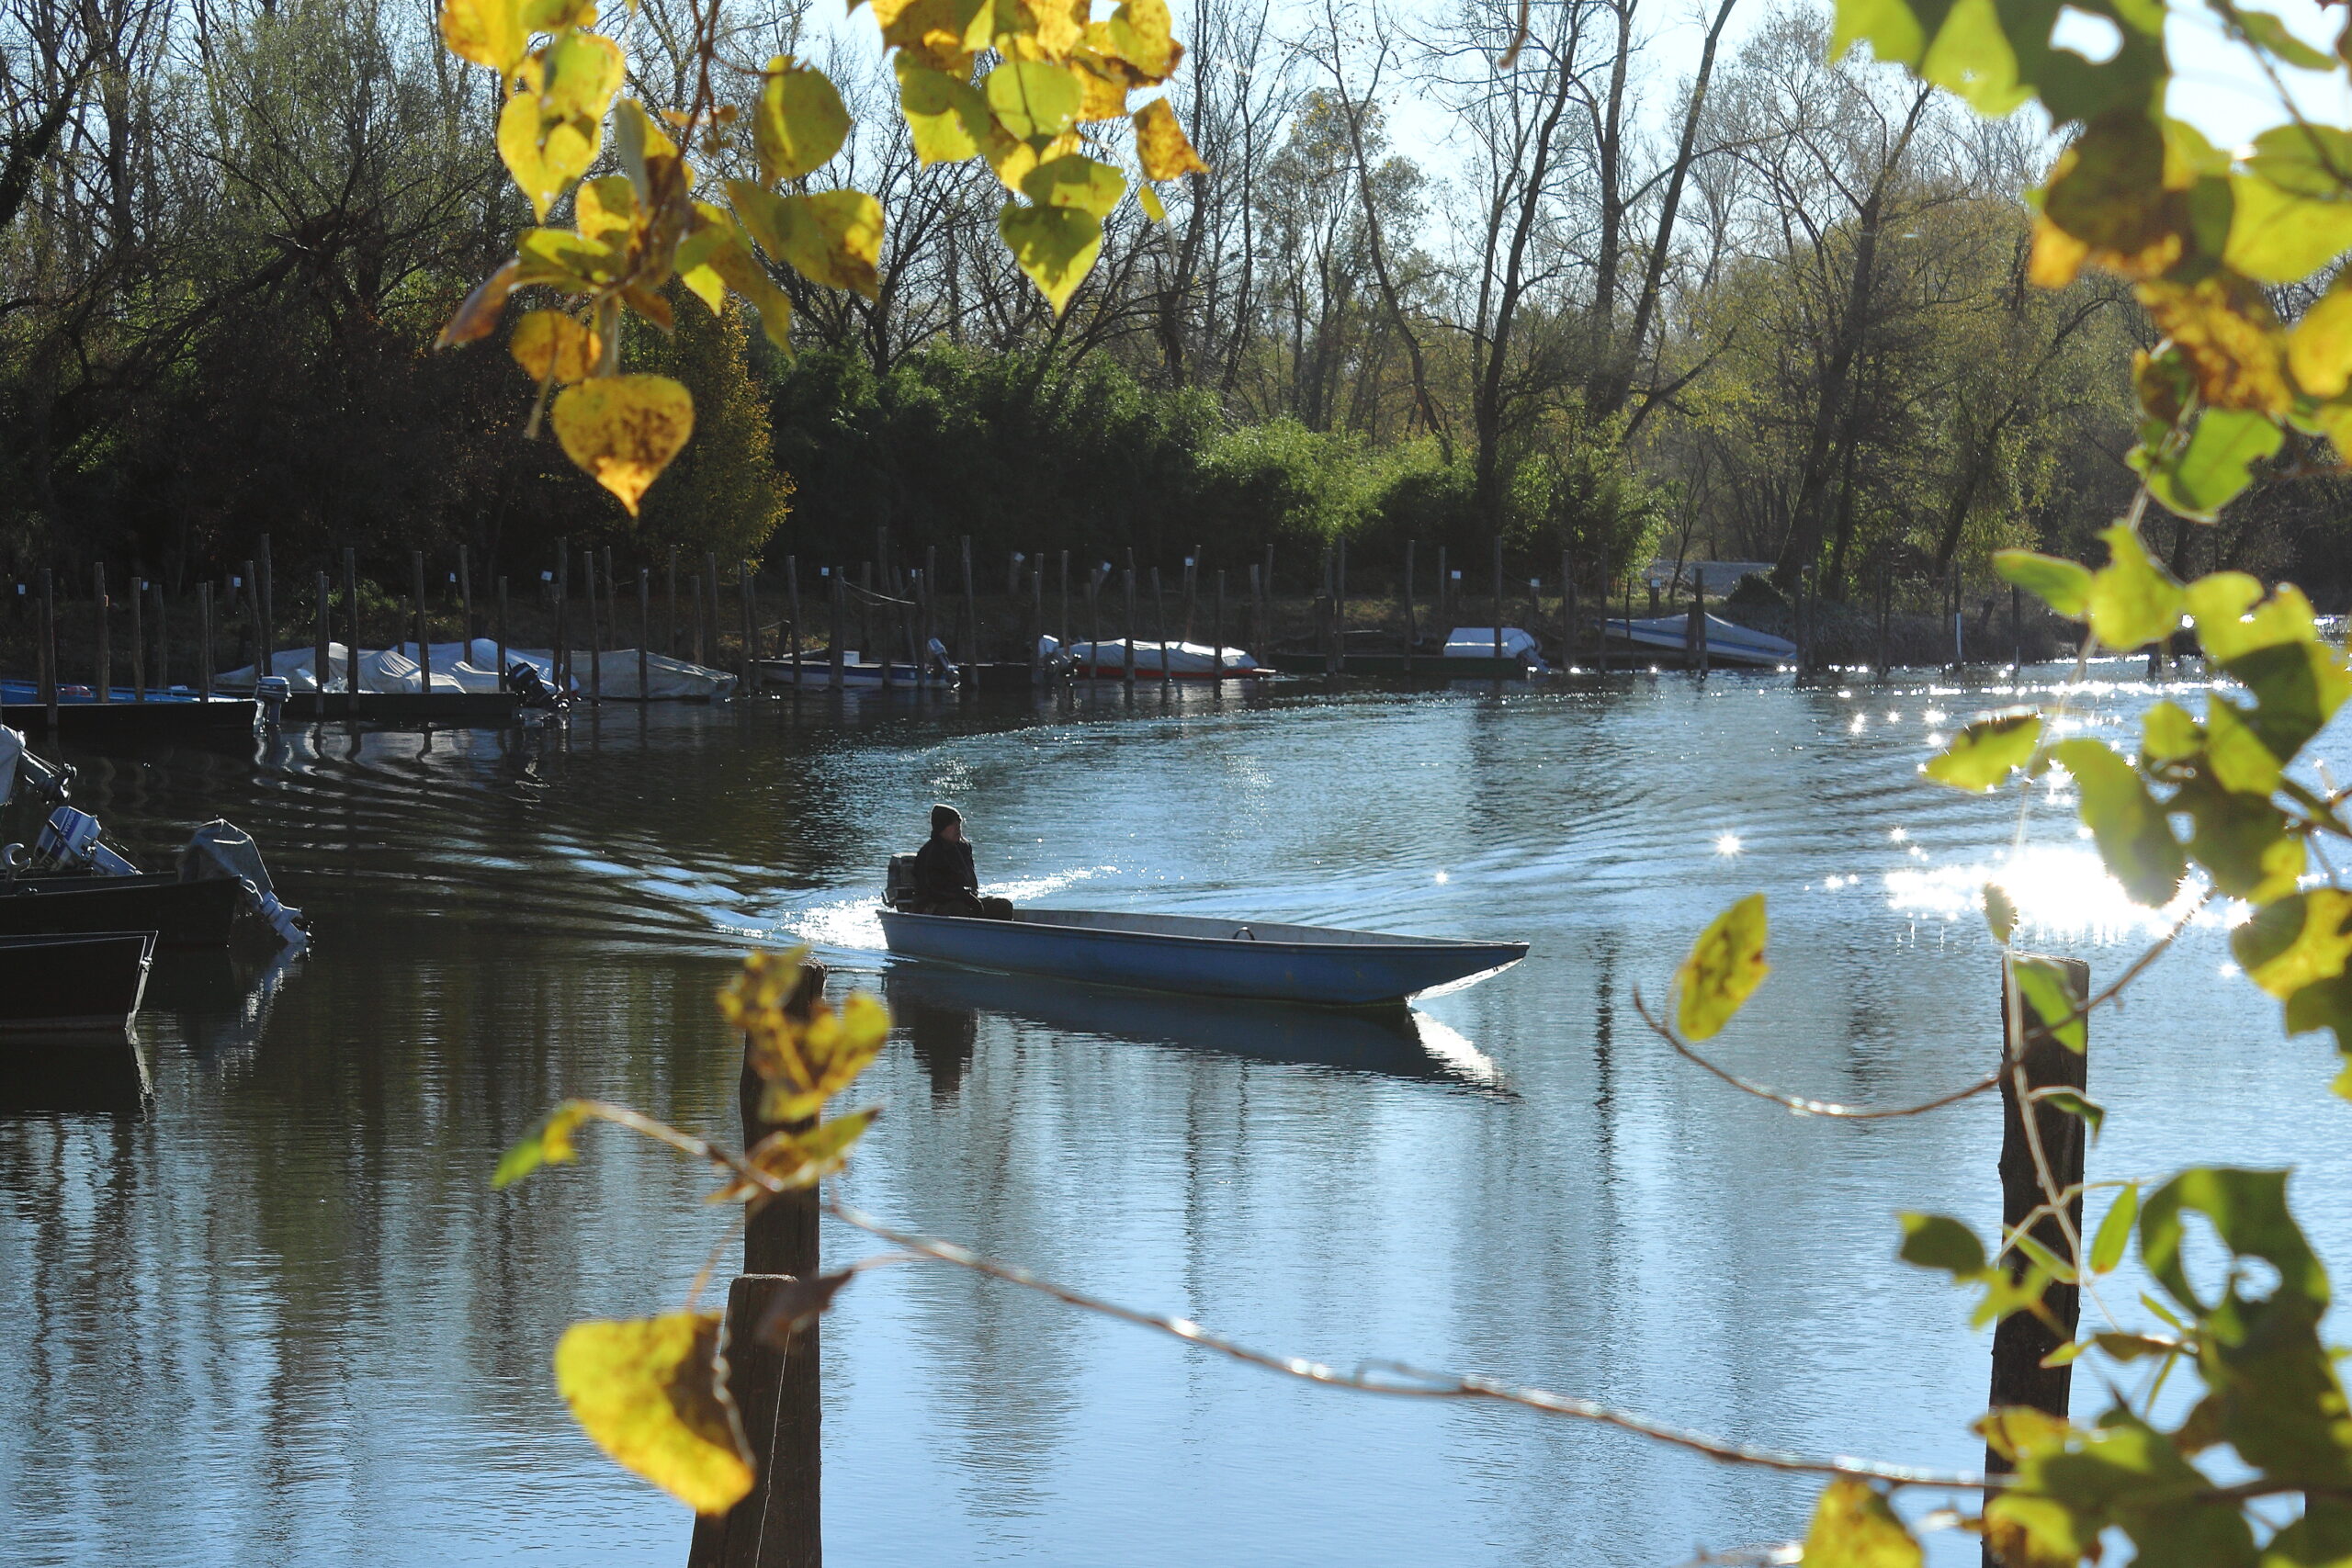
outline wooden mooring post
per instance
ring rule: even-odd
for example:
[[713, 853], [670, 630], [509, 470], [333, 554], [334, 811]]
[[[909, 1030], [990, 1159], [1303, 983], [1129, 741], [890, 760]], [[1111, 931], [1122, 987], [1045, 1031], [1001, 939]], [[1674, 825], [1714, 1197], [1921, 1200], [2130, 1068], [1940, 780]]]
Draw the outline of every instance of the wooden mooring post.
[[[199, 696], [208, 701], [213, 696], [213, 639], [211, 583], [209, 579], [198, 583], [198, 669]], [[52, 698], [52, 728], [54, 724]]]
[[801, 607], [797, 555], [788, 555], [786, 561], [787, 596], [786, 634], [790, 650], [793, 671], [793, 685], [797, 694], [802, 683]]
[[345, 658], [345, 692], [348, 710], [356, 714], [357, 709], [356, 698], [361, 685], [359, 666], [361, 634], [360, 609], [356, 568], [356, 548], [345, 547], [342, 552], [342, 561], [346, 625], [349, 637]]
[[829, 651], [829, 666], [831, 686], [836, 694], [841, 691], [843, 682], [847, 612], [844, 578], [841, 569], [837, 566], [825, 569], [831, 583], [831, 646]]
[[1503, 624], [1505, 612], [1503, 584], [1503, 544], [1498, 535], [1492, 543], [1492, 593], [1493, 612], [1492, 640], [1493, 657], [1498, 661], [1504, 657]]
[[249, 559], [245, 563], [245, 592], [251, 636], [254, 645], [254, 695], [259, 696], [259, 678], [275, 673], [269, 645], [270, 637], [263, 597], [259, 590], [256, 561]]
[[640, 703], [650, 700], [650, 576], [649, 568], [641, 566], [638, 570], [638, 592], [639, 616], [639, 634], [637, 641], [638, 693]]
[[589, 694], [591, 704], [602, 704], [601, 662], [604, 640], [597, 587], [597, 565], [595, 550], [592, 547], [583, 551], [582, 556], [583, 592], [591, 658]]
[[429, 696], [432, 691], [432, 667], [428, 638], [427, 608], [423, 551], [412, 550], [412, 577], [413, 635], [416, 645], [421, 693]]
[[144, 581], [134, 574], [130, 579], [128, 600], [130, 615], [130, 661], [132, 697], [133, 703], [144, 703], [148, 697], [143, 621]]
[[93, 566], [94, 604], [96, 615], [96, 701], [103, 705], [111, 703], [111, 646], [109, 607], [104, 564], [97, 563]]
[[1135, 651], [1136, 637], [1136, 573], [1131, 561], [1122, 573], [1125, 609], [1125, 621], [1124, 641], [1124, 685], [1127, 694], [1132, 696], [1136, 679], [1136, 663]]
[[[820, 1273], [819, 1212], [814, 1187], [775, 1197], [751, 1213], [744, 1235], [744, 1272], [730, 1282], [724, 1326], [729, 1393], [735, 1404], [757, 1478], [752, 1492], [723, 1516], [696, 1517], [689, 1547], [686, 1568], [819, 1568], [821, 1562], [820, 1321], [813, 1320], [800, 1326], [781, 1348], [759, 1337], [757, 1329], [782, 1292]], [[764, 1084], [751, 1065], [748, 1042], [738, 1090], [746, 1148], [780, 1129], [759, 1114]], [[826, 972], [820, 964], [806, 964], [786, 1010], [803, 1019], [824, 987]], [[802, 1132], [814, 1123], [804, 1121], [788, 1129]]]
[[1408, 674], [1412, 673], [1414, 650], [1418, 634], [1415, 586], [1416, 542], [1409, 539], [1406, 545], [1401, 588], [1402, 605], [1405, 624], [1404, 637], [1403, 670]]
[[316, 610], [313, 652], [313, 677], [319, 692], [318, 717], [324, 718], [326, 710], [326, 688], [332, 666], [331, 646], [332, 637], [331, 579], [324, 568], [314, 572], [314, 592]]
[[499, 690], [504, 691], [511, 688], [508, 649], [510, 603], [508, 575], [501, 573], [496, 578], [496, 618], [495, 637], [497, 651]]
[[53, 569], [45, 567], [40, 570], [40, 585], [39, 666], [40, 695], [44, 707], [48, 732], [53, 737], [59, 726], [59, 677], [56, 636]]
[[[2075, 1009], [2080, 1010], [2089, 994], [2089, 966], [2079, 959], [2029, 960], [2020, 956], [2003, 959], [2002, 1007], [2005, 1064], [2000, 1084], [2005, 1132], [1998, 1163], [2005, 1231], [2019, 1226], [2045, 1201], [2011, 1062], [2020, 1060], [2030, 1094], [2058, 1088], [2083, 1093], [2086, 1084], [2087, 1050], [2073, 1050], [2041, 1027], [2018, 991], [2012, 970], [2020, 961], [2054, 964]], [[2052, 1283], [2042, 1299], [2063, 1333], [2027, 1312], [2013, 1313], [1997, 1325], [1993, 1345], [1989, 1406], [2027, 1406], [2063, 1417], [2068, 1411], [2072, 1365], [2044, 1366], [2046, 1357], [2074, 1337], [2079, 1316], [2079, 1289], [2074, 1284]], [[2068, 1224], [2081, 1235], [2086, 1122], [2041, 1100], [2032, 1104], [2033, 1130], [2058, 1190], [2075, 1190]], [[2044, 1213], [2027, 1233], [2059, 1257], [2068, 1256], [2064, 1232], [2055, 1215]], [[1987, 1472], [2009, 1471], [2008, 1461], [1988, 1448], [1984, 1461]], [[2027, 1039], [2021, 1054], [2014, 1050], [2014, 1031], [2022, 1020]], [[2021, 1273], [2023, 1260], [2011, 1265]]]

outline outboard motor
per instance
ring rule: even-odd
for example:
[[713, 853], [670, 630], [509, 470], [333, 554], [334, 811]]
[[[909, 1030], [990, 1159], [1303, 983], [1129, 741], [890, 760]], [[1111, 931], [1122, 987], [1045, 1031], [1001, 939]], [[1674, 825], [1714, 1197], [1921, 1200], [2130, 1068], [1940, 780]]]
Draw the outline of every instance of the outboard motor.
[[560, 713], [568, 710], [569, 699], [552, 686], [534, 664], [517, 660], [507, 671], [507, 685], [519, 694], [522, 707]]
[[68, 798], [74, 773], [73, 767], [51, 763], [25, 749], [22, 734], [0, 726], [0, 806], [11, 799], [19, 783], [30, 793], [52, 806], [61, 805]]
[[65, 805], [53, 810], [35, 841], [35, 854], [58, 869], [86, 869], [102, 876], [129, 876], [137, 874], [136, 867], [101, 841], [101, 825], [95, 817]]
[[931, 668], [938, 671], [951, 683], [960, 682], [961, 672], [951, 658], [947, 647], [939, 639], [933, 637], [928, 644], [928, 652]]
[[276, 894], [257, 847], [248, 834], [223, 820], [216, 819], [198, 828], [178, 855], [178, 879], [187, 882], [228, 878], [241, 883], [247, 908], [268, 922], [286, 943], [297, 949], [307, 945], [308, 937], [301, 925], [301, 911], [282, 902]]
[[284, 707], [290, 693], [290, 682], [287, 677], [275, 675], [258, 677], [255, 685], [255, 696], [258, 706], [260, 722], [266, 727], [275, 728], [279, 725]]

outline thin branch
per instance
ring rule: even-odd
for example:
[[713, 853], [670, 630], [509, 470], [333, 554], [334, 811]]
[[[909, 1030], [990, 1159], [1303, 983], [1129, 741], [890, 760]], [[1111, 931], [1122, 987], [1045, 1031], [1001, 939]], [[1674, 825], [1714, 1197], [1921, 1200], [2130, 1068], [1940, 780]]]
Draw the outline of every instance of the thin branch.
[[1311, 1360], [1257, 1350], [1214, 1335], [1192, 1320], [1136, 1311], [1040, 1278], [1028, 1270], [988, 1258], [951, 1242], [903, 1232], [828, 1194], [822, 1209], [843, 1223], [910, 1252], [1038, 1292], [1076, 1307], [1164, 1334], [1237, 1360], [1315, 1384], [1396, 1397], [1500, 1403], [1608, 1426], [1724, 1462], [1795, 1472], [1862, 1479], [1894, 1486], [1981, 1492], [2006, 1484], [2005, 1477], [1886, 1464], [1846, 1457], [1819, 1457], [1713, 1438], [1587, 1400], [1475, 1375], [1435, 1371], [1396, 1362], [1369, 1362], [1351, 1373]]
[[1853, 1120], [1896, 1119], [1922, 1114], [1971, 1098], [1999, 1086], [1999, 1074], [1989, 1075], [1962, 1088], [1917, 1104], [1893, 1107], [1860, 1107], [1790, 1095], [1742, 1078], [1703, 1056], [1679, 1037], [1668, 1024], [1649, 1010], [1637, 986], [1633, 992], [1633, 1003], [1645, 1022], [1679, 1055], [1735, 1088], [1799, 1114]]

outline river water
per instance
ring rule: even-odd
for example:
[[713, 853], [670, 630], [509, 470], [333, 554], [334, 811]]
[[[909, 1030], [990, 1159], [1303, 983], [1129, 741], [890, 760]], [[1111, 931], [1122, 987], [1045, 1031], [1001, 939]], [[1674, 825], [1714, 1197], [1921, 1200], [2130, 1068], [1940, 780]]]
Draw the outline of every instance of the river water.
[[[186, 964], [160, 971], [137, 1030], [155, 1086], [145, 1115], [9, 1114], [0, 1132], [0, 1561], [10, 1564], [682, 1563], [685, 1513], [597, 1455], [554, 1396], [548, 1356], [568, 1321], [674, 1309], [722, 1227], [700, 1172], [611, 1128], [586, 1132], [582, 1163], [494, 1194], [492, 1164], [559, 1096], [591, 1094], [731, 1135], [737, 1054], [710, 1000], [746, 946], [810, 941], [843, 985], [883, 988], [900, 1027], [865, 1086], [887, 1106], [844, 1189], [865, 1208], [1112, 1298], [1344, 1368], [1381, 1359], [1499, 1375], [1749, 1441], [1973, 1469], [1989, 1350], [1958, 1292], [1893, 1262], [1898, 1208], [1997, 1217], [1996, 1102], [1881, 1124], [1797, 1120], [1673, 1056], [1635, 1018], [1706, 919], [1747, 890], [1770, 894], [1775, 973], [1718, 1046], [1732, 1069], [1816, 1098], [1896, 1103], [1968, 1082], [1998, 1054], [1997, 970], [1973, 897], [1996, 868], [2023, 905], [2026, 942], [2114, 975], [2164, 926], [2105, 883], [2062, 797], [2018, 804], [1940, 791], [1916, 775], [1933, 737], [1996, 695], [1918, 677], [1798, 689], [1782, 676], [1408, 692], [1288, 684], [1249, 696], [1080, 694], [1057, 702], [621, 708], [576, 715], [567, 735], [300, 730], [249, 752], [81, 753], [80, 802], [149, 856], [215, 814], [252, 829], [317, 942], [284, 972]], [[825, 1548], [835, 1564], [1654, 1564], [1801, 1532], [1812, 1485], [1516, 1409], [1387, 1400], [1312, 1388], [928, 1263], [862, 1274], [825, 1326]], [[967, 812], [984, 882], [1019, 900], [1527, 940], [1524, 964], [1395, 1023], [1130, 997], [888, 964], [870, 910], [887, 853], [916, 845], [934, 799]], [[2290, 1040], [2227, 961], [2215, 915], [2093, 1030], [2090, 1089], [2110, 1111], [2092, 1177], [2158, 1175], [2194, 1160], [2299, 1164], [2298, 1206], [2327, 1252], [2352, 1258], [2351, 1122], [2324, 1037]], [[2153, 691], [2119, 666], [2074, 700], [2080, 723], [2107, 732]], [[829, 1229], [829, 1263], [876, 1248]]]

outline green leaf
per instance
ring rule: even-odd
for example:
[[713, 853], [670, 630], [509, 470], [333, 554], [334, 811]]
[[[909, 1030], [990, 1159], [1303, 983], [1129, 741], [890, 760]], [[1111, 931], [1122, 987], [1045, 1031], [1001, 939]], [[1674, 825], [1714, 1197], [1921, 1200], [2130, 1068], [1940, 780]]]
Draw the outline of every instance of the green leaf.
[[1706, 927], [1675, 974], [1678, 1023], [1684, 1035], [1694, 1042], [1713, 1036], [1735, 1016], [1770, 970], [1763, 956], [1769, 929], [1764, 894], [1746, 896], [1720, 914]]
[[522, 193], [531, 201], [537, 220], [543, 222], [554, 199], [594, 164], [601, 144], [601, 132], [596, 120], [543, 117], [538, 94], [527, 91], [512, 94], [501, 113], [495, 138], [499, 152]]
[[[2284, 1023], [2289, 1033], [2297, 1034], [2327, 1029], [2335, 1034], [2338, 1052], [2352, 1053], [2352, 974], [2346, 974], [2303, 986], [2285, 1000]], [[2337, 1092], [2352, 1099], [2352, 1083], [2341, 1079], [2334, 1086]]]
[[2019, 81], [2018, 52], [2010, 41], [1993, 0], [1955, 0], [1936, 37], [1918, 62], [1917, 76], [1957, 93], [1982, 115], [1992, 118], [2005, 117], [2034, 96], [2033, 87]]
[[2252, 41], [2274, 54], [2282, 62], [2300, 69], [2314, 71], [2333, 71], [2337, 63], [2331, 56], [2298, 39], [2277, 16], [2258, 11], [2237, 10], [2233, 13], [2235, 21]]
[[832, 159], [845, 141], [852, 122], [838, 90], [824, 73], [779, 56], [767, 62], [753, 118], [755, 149], [763, 180], [773, 183], [801, 178]]
[[2277, 452], [2284, 438], [2281, 431], [2265, 413], [2245, 409], [2209, 408], [2200, 412], [2188, 445], [2177, 453], [2168, 449], [2152, 457], [2143, 447], [2131, 454], [2132, 465], [2144, 473], [2152, 494], [2169, 510], [2190, 520], [2214, 522], [2222, 507], [2252, 483], [2251, 466]]
[[2139, 1186], [2134, 1182], [2125, 1187], [2109, 1208], [2095, 1235], [2090, 1252], [2090, 1268], [2094, 1274], [2109, 1274], [2120, 1265], [2125, 1254], [2139, 1211]]
[[1897, 1214], [1905, 1234], [1897, 1255], [1900, 1260], [1916, 1266], [1947, 1272], [1959, 1283], [1972, 1282], [1983, 1277], [1990, 1268], [1983, 1244], [1969, 1226], [1951, 1216], [1907, 1212]]
[[1080, 154], [1069, 154], [1042, 163], [1021, 179], [1022, 192], [1040, 206], [1075, 208], [1093, 214], [1098, 220], [1107, 218], [1118, 204], [1125, 190], [1125, 178], [1116, 168]]
[[2300, 194], [2258, 175], [2233, 175], [2228, 181], [2233, 198], [2231, 222], [2223, 256], [2225, 264], [2249, 277], [2269, 285], [2298, 282], [2327, 266], [2345, 248], [2352, 247], [2352, 201], [2343, 200], [2341, 191], [2332, 199]]
[[2287, 818], [2266, 796], [2233, 793], [2208, 775], [2184, 783], [2170, 803], [2172, 811], [2187, 810], [2192, 821], [2188, 853], [2210, 874], [2215, 886], [2225, 894], [2262, 904], [2293, 894], [2307, 863], [2303, 840], [2289, 832]]
[[626, 62], [618, 45], [600, 34], [573, 30], [560, 34], [543, 51], [545, 84], [541, 107], [547, 118], [601, 121], [626, 76]]
[[751, 251], [747, 240], [733, 232], [708, 253], [707, 264], [731, 289], [751, 303], [759, 316], [765, 337], [789, 361], [796, 356], [789, 334], [794, 314], [790, 300]]
[[2230, 934], [2233, 955], [2253, 982], [2272, 996], [2285, 1000], [2308, 986], [2345, 974], [2352, 947], [2352, 894], [2330, 888], [2317, 888], [2306, 893], [2289, 896], [2261, 908]]
[[1841, 1476], [1831, 1481], [1820, 1495], [1803, 1549], [1803, 1568], [1919, 1568], [1925, 1558], [1920, 1545], [1893, 1511], [1883, 1493], [1858, 1479]]
[[2098, 535], [2110, 547], [2110, 562], [2092, 577], [2086, 601], [2090, 627], [2102, 644], [2119, 651], [2128, 651], [2170, 635], [2179, 623], [2183, 596], [2180, 585], [2148, 555], [2135, 529], [2126, 524], [2116, 524]]
[[2222, 664], [2223, 672], [2245, 684], [2257, 700], [2253, 715], [2241, 715], [2273, 756], [2282, 762], [2290, 761], [2325, 726], [2352, 693], [2352, 674], [2347, 674], [2341, 651], [2331, 646], [2316, 642], [2267, 646], [2231, 658]]
[[1988, 931], [1997, 943], [2005, 947], [2009, 944], [2019, 918], [2015, 902], [2003, 887], [1987, 881], [1982, 891], [1983, 907]]
[[1101, 246], [1101, 222], [1092, 213], [1075, 207], [1026, 207], [1009, 201], [999, 214], [1000, 236], [1022, 270], [1045, 295], [1057, 316], [1065, 310], [1071, 297], [1093, 266]]
[[2200, 648], [2215, 662], [2224, 664], [2255, 651], [2283, 645], [2311, 645], [2320, 640], [2315, 615], [2306, 597], [2292, 585], [2281, 584], [2266, 601], [2260, 582], [2246, 573], [2224, 570], [2198, 579], [2185, 589], [2185, 606], [2195, 622]]
[[2316, 399], [2338, 398], [2352, 382], [2352, 291], [2339, 287], [2316, 300], [2290, 330], [2288, 344], [2288, 363], [2299, 387]]
[[[2032, 1271], [2037, 1271], [2050, 1280], [2067, 1284], [2077, 1283], [2074, 1269], [2053, 1251], [2026, 1230], [2008, 1235], [2007, 1247], [2027, 1259]], [[2040, 1292], [2036, 1290], [2035, 1296], [2039, 1300]]]
[[2249, 715], [2217, 692], [2209, 694], [2206, 728], [2208, 738], [2208, 772], [2223, 789], [2264, 798], [2278, 788], [2283, 775], [2282, 761], [2255, 730]]
[[2261, 1568], [2342, 1568], [2352, 1562], [2352, 1504], [2323, 1495], [2307, 1496], [2301, 1516], [2278, 1530], [2262, 1551]]
[[2008, 973], [2024, 1004], [2028, 1021], [2067, 1048], [2080, 1054], [2086, 1049], [2086, 1019], [2079, 1014], [2086, 998], [2076, 992], [2070, 969], [2052, 959], [2016, 955], [2008, 960]]
[[959, 162], [978, 156], [993, 126], [987, 99], [976, 86], [925, 65], [903, 49], [892, 57], [900, 89], [901, 113], [910, 129], [919, 162], [925, 165], [944, 162]]
[[2143, 757], [2154, 762], [2178, 761], [2193, 757], [2204, 748], [2204, 733], [2187, 711], [2167, 699], [2154, 704], [2143, 717]]
[[1073, 128], [1084, 99], [1081, 85], [1068, 67], [1048, 62], [1014, 61], [999, 64], [980, 83], [987, 101], [996, 118], [1011, 135], [1022, 140], [1049, 139]]
[[[2094, 1141], [2103, 1130], [2105, 1111], [2103, 1106], [2070, 1088], [2052, 1088], [2035, 1092], [2039, 1102], [2086, 1122]], [[2070, 1282], [2066, 1273], [2053, 1268], [2052, 1274], [2063, 1282]]]
[[1154, 223], [1164, 223], [1168, 220], [1165, 208], [1156, 191], [1148, 182], [1137, 184], [1136, 192], [1139, 204], [1148, 218]]
[[2277, 1271], [2278, 1284], [2269, 1301], [2290, 1296], [2323, 1307], [2331, 1297], [2324, 1269], [2291, 1213], [2285, 1196], [2290, 1171], [2195, 1167], [2175, 1176], [2147, 1199], [2140, 1222], [2142, 1257], [2149, 1271], [2180, 1306], [2199, 1319], [2212, 1315], [2220, 1305], [2236, 1297], [2242, 1280], [2233, 1275], [2221, 1303], [2207, 1303], [2188, 1280], [2180, 1253], [2184, 1213], [2202, 1213], [2234, 1257], [2263, 1259]]
[[591, 1113], [585, 1102], [570, 1100], [559, 1103], [531, 1134], [510, 1148], [502, 1157], [492, 1178], [492, 1189], [503, 1189], [546, 1165], [571, 1163], [577, 1158], [572, 1135]]
[[2091, 829], [2104, 863], [2136, 902], [2161, 908], [2175, 897], [2186, 871], [2186, 858], [2162, 811], [2151, 796], [2141, 777], [2120, 754], [2099, 741], [2075, 738], [2050, 747], [2049, 755], [2073, 776], [2080, 795], [2080, 818]]
[[2005, 549], [1995, 552], [1991, 559], [1996, 571], [2003, 580], [2036, 595], [2061, 616], [2080, 619], [2087, 613], [2092, 579], [2089, 570], [2077, 562], [2022, 549]]
[[1985, 793], [2000, 785], [2012, 771], [2027, 766], [2042, 734], [2042, 719], [2038, 708], [2017, 708], [1981, 716], [1964, 727], [1944, 750], [1923, 765], [1923, 771], [1932, 779], [1961, 789]]
[[750, 1492], [755, 1477], [733, 1406], [719, 1396], [716, 1361], [721, 1318], [718, 1314], [681, 1313], [644, 1320], [576, 1322], [560, 1338], [553, 1359], [559, 1390], [582, 1428], [613, 1460], [706, 1515], [722, 1514]]

